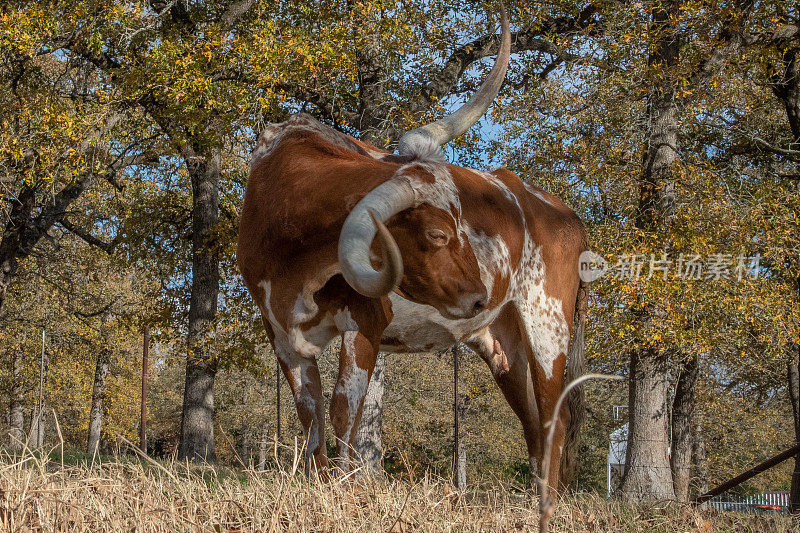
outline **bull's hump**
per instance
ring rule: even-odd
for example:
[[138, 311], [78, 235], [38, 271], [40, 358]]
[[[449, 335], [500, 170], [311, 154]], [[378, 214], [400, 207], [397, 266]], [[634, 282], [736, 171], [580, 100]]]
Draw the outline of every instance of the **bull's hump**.
[[252, 166], [273, 154], [277, 148], [287, 143], [307, 141], [318, 149], [335, 156], [345, 157], [349, 155], [356, 155], [373, 160], [390, 161], [392, 156], [387, 152], [350, 136], [318, 121], [309, 115], [303, 113], [299, 113], [292, 116], [287, 121], [268, 125], [259, 136], [257, 146], [252, 155]]

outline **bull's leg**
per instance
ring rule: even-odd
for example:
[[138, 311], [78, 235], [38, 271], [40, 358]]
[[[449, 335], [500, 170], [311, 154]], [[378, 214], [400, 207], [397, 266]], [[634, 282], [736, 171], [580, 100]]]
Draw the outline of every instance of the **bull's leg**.
[[[538, 447], [544, 453], [551, 421], [555, 424], [554, 434], [551, 449], [547, 482], [553, 495], [558, 489], [560, 465], [570, 415], [566, 401], [563, 403], [559, 413], [555, 413], [556, 404], [564, 386], [565, 370], [574, 310], [574, 291], [572, 296], [560, 295], [564, 298], [559, 300], [558, 295], [551, 297], [556, 304], [551, 307], [540, 305], [522, 305], [519, 312], [520, 338], [525, 349], [531, 370], [534, 395], [539, 412]], [[543, 476], [541, 458], [539, 457], [540, 476]]]
[[337, 442], [337, 464], [344, 472], [348, 472], [353, 466], [354, 453], [353, 446], [361, 415], [364, 399], [375, 365], [380, 343], [380, 337], [389, 320], [386, 315], [386, 311], [379, 301], [366, 299], [360, 296], [350, 299], [348, 308], [341, 313], [337, 324], [342, 332], [342, 342], [338, 377], [330, 405], [330, 415]]
[[538, 475], [543, 451], [543, 441], [539, 438], [541, 427], [526, 343], [521, 334], [517, 312], [513, 305], [509, 304], [501, 312], [490, 327], [491, 338], [481, 338], [467, 344], [480, 354], [489, 366], [496, 381], [508, 403], [521, 422], [530, 462], [532, 475]]
[[325, 445], [324, 405], [322, 399], [321, 381], [316, 359], [302, 356], [290, 349], [281, 346], [280, 341], [276, 347], [276, 353], [282, 370], [291, 388], [295, 402], [298, 416], [307, 439], [306, 446], [306, 470], [307, 474], [313, 468], [324, 475], [328, 462]]
[[[540, 428], [538, 433], [540, 448], [544, 451], [548, 434], [550, 430], [549, 423], [555, 419], [555, 431], [552, 443], [549, 467], [549, 472], [547, 481], [551, 491], [554, 492], [558, 490], [559, 473], [562, 453], [565, 442], [566, 431], [569, 421], [569, 412], [566, 402], [563, 403], [559, 415], [555, 416], [555, 406], [564, 386], [564, 375], [566, 359], [566, 353], [560, 353], [549, 369], [545, 367], [551, 364], [546, 360], [544, 366], [539, 359], [535, 359], [533, 376], [534, 392], [540, 415]], [[542, 467], [540, 458], [540, 477]], [[568, 334], [566, 342], [570, 341]]]
[[[563, 387], [564, 367], [566, 355], [560, 354], [547, 369], [543, 366], [541, 357], [537, 358], [536, 351], [531, 345], [525, 332], [524, 318], [511, 303], [501, 313], [489, 328], [491, 337], [478, 339], [469, 343], [488, 364], [495, 379], [509, 404], [521, 422], [528, 451], [532, 475], [542, 476], [542, 463], [547, 435], [557, 399]], [[548, 481], [550, 488], [557, 489], [560, 461], [569, 416], [566, 405], [557, 420], [551, 455]], [[562, 339], [547, 338], [558, 331], [552, 328], [541, 328], [534, 332], [542, 342], [548, 342], [548, 346], [561, 345]]]

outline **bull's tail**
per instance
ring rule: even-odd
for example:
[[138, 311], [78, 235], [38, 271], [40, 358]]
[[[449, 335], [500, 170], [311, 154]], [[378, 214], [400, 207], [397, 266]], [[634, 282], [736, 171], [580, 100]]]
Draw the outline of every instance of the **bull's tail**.
[[[561, 488], [566, 490], [574, 475], [577, 463], [577, 457], [579, 442], [579, 431], [585, 415], [585, 402], [583, 386], [572, 389], [567, 398], [567, 406], [570, 416], [563, 449], [559, 476]], [[573, 332], [568, 351], [565, 385], [585, 373], [586, 367], [584, 334], [587, 310], [587, 285], [584, 281], [580, 281], [576, 301], [573, 326]]]

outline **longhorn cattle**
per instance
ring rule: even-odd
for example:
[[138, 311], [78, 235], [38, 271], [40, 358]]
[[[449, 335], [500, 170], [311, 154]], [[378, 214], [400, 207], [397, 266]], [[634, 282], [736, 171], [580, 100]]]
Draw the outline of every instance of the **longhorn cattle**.
[[[339, 467], [351, 468], [352, 446], [364, 398], [379, 350], [412, 353], [444, 350], [461, 341], [484, 358], [510, 406], [521, 421], [534, 474], [541, 460], [546, 433], [544, 425], [552, 417], [556, 401], [563, 388], [573, 321], [585, 304], [578, 274], [579, 255], [586, 249], [586, 235], [579, 217], [560, 200], [503, 169], [487, 172], [446, 164], [439, 147], [465, 132], [487, 110], [504, 79], [510, 48], [508, 22], [503, 10], [501, 48], [494, 66], [480, 90], [463, 107], [444, 119], [407, 133], [399, 142], [399, 155], [391, 154], [326, 126], [303, 113], [263, 130], [254, 153], [241, 216], [237, 260], [245, 283], [261, 312], [266, 330], [293, 393], [299, 418], [306, 433], [308, 462], [319, 468], [327, 466], [323, 397], [316, 357], [336, 336], [341, 338], [339, 373], [330, 404], [330, 416], [338, 445]], [[559, 413], [552, 461], [559, 464], [571, 415], [569, 407]], [[559, 468], [550, 468], [550, 486], [558, 486]], [[570, 359], [569, 368], [579, 368], [583, 355]]]

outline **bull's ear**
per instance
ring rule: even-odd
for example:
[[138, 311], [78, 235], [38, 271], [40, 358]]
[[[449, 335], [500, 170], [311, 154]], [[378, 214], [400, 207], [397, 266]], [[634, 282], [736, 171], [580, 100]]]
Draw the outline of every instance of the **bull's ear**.
[[449, 241], [449, 237], [446, 232], [438, 228], [435, 228], [427, 230], [426, 235], [429, 241], [435, 245], [441, 247], [447, 245]]

